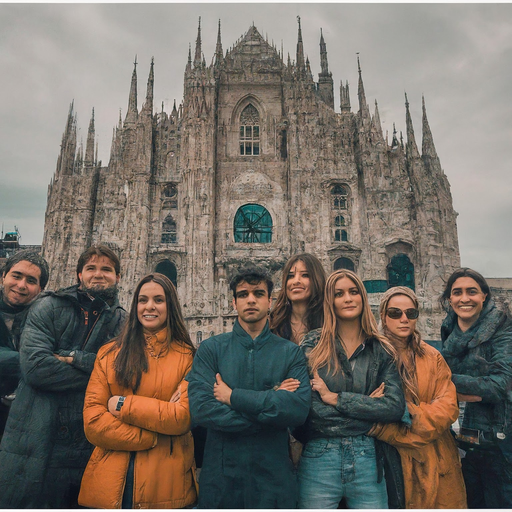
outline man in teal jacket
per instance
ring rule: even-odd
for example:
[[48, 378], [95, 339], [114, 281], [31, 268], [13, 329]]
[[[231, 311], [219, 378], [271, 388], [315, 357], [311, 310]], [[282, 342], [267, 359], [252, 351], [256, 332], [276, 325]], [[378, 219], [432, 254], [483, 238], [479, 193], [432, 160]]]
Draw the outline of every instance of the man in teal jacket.
[[230, 285], [234, 295], [233, 304], [238, 314], [233, 331], [210, 338], [202, 343], [194, 359], [192, 369], [187, 377], [190, 407], [193, 424], [204, 426], [208, 430], [199, 489], [198, 508], [295, 508], [297, 501], [297, 484], [292, 463], [288, 455], [288, 429], [303, 424], [309, 412], [311, 392], [305, 357], [298, 346], [271, 333], [267, 320], [273, 283], [264, 271], [257, 269], [246, 269], [236, 275]]

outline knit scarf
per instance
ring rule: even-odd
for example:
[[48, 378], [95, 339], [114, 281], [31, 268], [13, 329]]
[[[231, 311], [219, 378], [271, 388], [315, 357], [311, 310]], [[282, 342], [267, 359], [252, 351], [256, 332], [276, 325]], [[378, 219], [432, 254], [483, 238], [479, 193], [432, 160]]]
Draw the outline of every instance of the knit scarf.
[[452, 356], [456, 357], [462, 355], [465, 351], [491, 339], [494, 334], [504, 320], [504, 314], [496, 306], [491, 298], [483, 309], [478, 319], [467, 331], [463, 332], [456, 328], [458, 319], [457, 315], [451, 308], [442, 324], [441, 331], [441, 336], [443, 343], [443, 354], [446, 356]]

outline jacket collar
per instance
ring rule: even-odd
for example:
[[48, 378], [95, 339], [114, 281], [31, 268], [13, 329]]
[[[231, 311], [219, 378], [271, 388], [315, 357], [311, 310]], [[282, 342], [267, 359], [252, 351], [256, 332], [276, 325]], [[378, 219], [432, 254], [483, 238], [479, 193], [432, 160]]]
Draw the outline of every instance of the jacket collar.
[[249, 334], [242, 328], [237, 318], [233, 328], [233, 333], [238, 339], [243, 346], [250, 348], [258, 348], [264, 344], [269, 340], [271, 336], [271, 332], [269, 326], [269, 322], [267, 321], [264, 328], [260, 334], [253, 340]]
[[[48, 295], [52, 295], [58, 297], [68, 300], [73, 303], [80, 307], [80, 301], [78, 297], [79, 291], [79, 286], [80, 285], [76, 284], [69, 287], [60, 289], [55, 292], [47, 292]], [[113, 304], [110, 307], [107, 303], [100, 299], [95, 299], [103, 304], [103, 310], [107, 311], [111, 309], [113, 310], [121, 306], [117, 297]]]

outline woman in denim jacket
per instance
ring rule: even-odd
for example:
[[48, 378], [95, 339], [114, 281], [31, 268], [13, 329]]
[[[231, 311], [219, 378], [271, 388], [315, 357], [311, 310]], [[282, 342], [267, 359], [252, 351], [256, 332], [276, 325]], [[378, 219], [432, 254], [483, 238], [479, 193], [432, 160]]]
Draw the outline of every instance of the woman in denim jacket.
[[[404, 414], [405, 403], [401, 382], [395, 363], [395, 352], [391, 344], [378, 334], [377, 325], [370, 308], [365, 288], [357, 275], [347, 270], [339, 270], [330, 275], [326, 283], [323, 327], [307, 334], [301, 345], [308, 359], [312, 390], [312, 406], [305, 425], [296, 433], [305, 444], [299, 467], [299, 508], [336, 508], [343, 497], [348, 508], [388, 508], [388, 494], [383, 476], [383, 468], [390, 459], [383, 460], [382, 452], [376, 449], [377, 441], [366, 435], [375, 422], [399, 422]], [[403, 480], [400, 484], [401, 468], [395, 457], [395, 463], [387, 466], [387, 476], [398, 477], [392, 491], [401, 496], [389, 496], [394, 506], [403, 505]]]
[[459, 402], [465, 402], [463, 415], [457, 440], [463, 455], [462, 469], [466, 487], [469, 508], [512, 508], [512, 322], [508, 315], [498, 309], [491, 297], [491, 291], [485, 279], [477, 272], [468, 268], [459, 268], [448, 279], [441, 301], [448, 312], [441, 329], [441, 336], [443, 343], [442, 353], [452, 372], [452, 380], [456, 388]]

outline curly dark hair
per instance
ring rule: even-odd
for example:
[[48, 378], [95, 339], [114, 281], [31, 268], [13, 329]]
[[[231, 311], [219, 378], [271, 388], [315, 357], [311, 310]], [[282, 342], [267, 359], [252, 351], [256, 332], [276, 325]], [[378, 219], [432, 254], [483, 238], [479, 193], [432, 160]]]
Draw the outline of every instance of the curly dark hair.
[[268, 273], [265, 269], [258, 267], [247, 267], [239, 270], [235, 276], [232, 279], [230, 283], [230, 288], [233, 292], [233, 296], [236, 300], [236, 288], [241, 282], [245, 282], [252, 285], [258, 284], [261, 282], [265, 282], [267, 286], [268, 292], [268, 297], [270, 298], [273, 288], [273, 282]]

